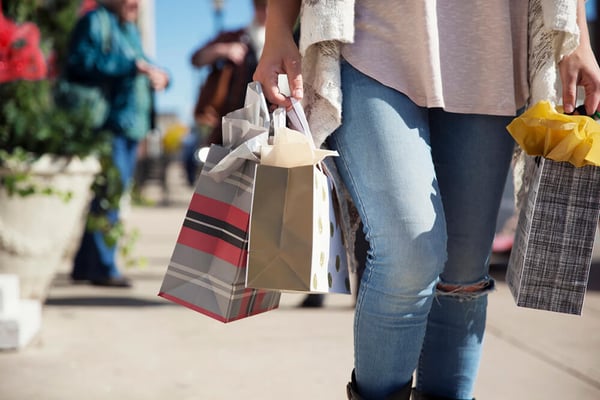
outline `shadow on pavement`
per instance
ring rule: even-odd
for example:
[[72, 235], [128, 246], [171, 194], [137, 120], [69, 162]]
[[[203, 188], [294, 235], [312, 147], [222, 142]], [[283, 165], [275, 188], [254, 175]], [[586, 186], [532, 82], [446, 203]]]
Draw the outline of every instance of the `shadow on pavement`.
[[[164, 275], [164, 271], [149, 269], [143, 269], [146, 267], [141, 267], [138, 269], [134, 269], [137, 267], [132, 267], [132, 269], [125, 269], [124, 274], [134, 280], [134, 282], [149, 281], [154, 281], [161, 280]], [[68, 274], [64, 273], [57, 273], [52, 282], [52, 288], [66, 288], [76, 286], [86, 286], [93, 287], [87, 282], [73, 282]]]
[[101, 307], [109, 306], [132, 307], [143, 307], [166, 306], [170, 306], [175, 304], [160, 300], [152, 300], [121, 296], [70, 296], [68, 297], [53, 297], [46, 300], [45, 306], [78, 306]]

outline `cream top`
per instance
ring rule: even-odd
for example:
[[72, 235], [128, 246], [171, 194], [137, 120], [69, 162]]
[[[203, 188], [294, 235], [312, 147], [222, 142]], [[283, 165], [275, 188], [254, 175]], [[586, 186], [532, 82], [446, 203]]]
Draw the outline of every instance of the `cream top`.
[[493, 0], [477, 1], [455, 0], [424, 1], [406, 0], [385, 1], [379, 0], [356, 0], [354, 43], [344, 44], [341, 55], [357, 69], [386, 85], [405, 94], [418, 105], [432, 108], [440, 107], [450, 112], [496, 115], [515, 115], [516, 110], [524, 106], [528, 97], [527, 70], [527, 20], [528, 2], [521, 0]]

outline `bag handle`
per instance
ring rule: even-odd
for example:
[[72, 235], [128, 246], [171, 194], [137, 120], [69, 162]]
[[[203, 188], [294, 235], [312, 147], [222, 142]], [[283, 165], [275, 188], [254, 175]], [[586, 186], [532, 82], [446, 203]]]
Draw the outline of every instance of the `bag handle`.
[[600, 112], [597, 111], [590, 115], [588, 115], [584, 104], [581, 105], [577, 107], [576, 107], [574, 111], [570, 113], [566, 113], [564, 114], [571, 115], [581, 115], [588, 116], [595, 120], [599, 120], [600, 118]]
[[312, 136], [308, 122], [303, 108], [301, 104], [297, 99], [291, 98], [292, 105], [291, 109], [287, 111], [287, 117], [291, 128], [300, 132], [303, 133], [310, 138], [310, 143], [313, 149], [316, 148], [313, 141]]
[[[313, 150], [316, 150], [316, 147], [314, 143], [307, 118], [302, 105], [297, 99], [291, 98], [292, 106], [291, 110], [287, 110], [287, 118], [289, 122], [290, 128], [305, 134], [309, 138], [309, 142]], [[320, 170], [327, 175], [326, 167], [323, 161], [321, 161], [315, 166]]]

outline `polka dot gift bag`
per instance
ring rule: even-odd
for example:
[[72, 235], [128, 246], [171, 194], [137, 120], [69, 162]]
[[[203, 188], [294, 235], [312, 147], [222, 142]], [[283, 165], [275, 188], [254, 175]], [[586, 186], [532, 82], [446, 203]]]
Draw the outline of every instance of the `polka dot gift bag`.
[[285, 118], [278, 117], [277, 112], [285, 113], [284, 108], [274, 112], [273, 121], [280, 121], [279, 126], [275, 125], [273, 143], [261, 149], [260, 163], [257, 167], [250, 220], [249, 247], [246, 286], [251, 288], [298, 292], [331, 293], [351, 293], [346, 252], [334, 204], [333, 185], [322, 164], [323, 157], [338, 155], [335, 151], [315, 149], [304, 114], [297, 102], [287, 116], [295, 130], [285, 127]]

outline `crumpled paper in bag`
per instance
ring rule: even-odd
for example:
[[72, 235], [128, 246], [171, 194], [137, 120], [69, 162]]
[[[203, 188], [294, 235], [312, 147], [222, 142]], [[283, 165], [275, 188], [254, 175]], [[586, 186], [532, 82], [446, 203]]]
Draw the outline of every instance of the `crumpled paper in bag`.
[[588, 116], [563, 114], [561, 106], [555, 109], [549, 101], [540, 101], [526, 111], [520, 116], [515, 118], [507, 127], [508, 131], [519, 145], [529, 156], [542, 156], [551, 160], [568, 162], [577, 167], [588, 165], [600, 166], [600, 124]]
[[[290, 122], [294, 127], [303, 131], [294, 130], [286, 127], [286, 109], [278, 108], [270, 116], [262, 88], [258, 82], [253, 82], [248, 85], [244, 107], [229, 113], [222, 118], [222, 127], [223, 147], [231, 149], [230, 153], [208, 171], [207, 175], [219, 182], [223, 180], [248, 160], [264, 165], [289, 168], [310, 165], [316, 165], [328, 156], [338, 156], [337, 151], [316, 149], [313, 142], [304, 113], [299, 102], [293, 100], [293, 109], [290, 113]], [[274, 136], [269, 144], [269, 126], [273, 126]]]
[[207, 175], [216, 181], [221, 182], [247, 160], [259, 163], [260, 147], [267, 144], [271, 120], [266, 102], [259, 82], [251, 82], [247, 88], [244, 107], [233, 111], [225, 115], [222, 119], [222, 133], [223, 147], [231, 149], [230, 153], [208, 171]]
[[[260, 159], [260, 164], [270, 166], [288, 168], [310, 165], [315, 165], [321, 162], [326, 156], [339, 156], [337, 151], [318, 149], [315, 147], [307, 120], [300, 102], [292, 98], [292, 109], [288, 112], [281, 107], [273, 112], [273, 117], [274, 135], [272, 144], [263, 145], [261, 148]], [[286, 114], [289, 119], [291, 129], [286, 126]]]
[[272, 145], [262, 145], [260, 153], [260, 164], [263, 165], [288, 168], [310, 165], [315, 165], [322, 161], [326, 156], [338, 156], [338, 152], [330, 150], [316, 149], [312, 138], [298, 131], [293, 130], [286, 127], [276, 128]]
[[253, 82], [248, 84], [245, 99], [244, 107], [226, 114], [222, 119], [222, 137], [223, 147], [234, 149], [248, 140], [260, 134], [268, 131], [270, 124], [270, 116], [267, 104], [259, 82]]

